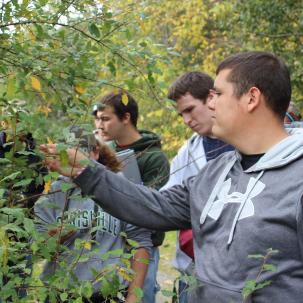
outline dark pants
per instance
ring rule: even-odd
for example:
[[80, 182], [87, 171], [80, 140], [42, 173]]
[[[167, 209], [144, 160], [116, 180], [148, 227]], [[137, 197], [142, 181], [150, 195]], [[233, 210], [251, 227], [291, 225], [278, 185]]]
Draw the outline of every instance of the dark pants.
[[111, 299], [113, 301], [119, 303], [125, 302], [117, 298], [110, 298], [104, 299], [100, 294], [96, 293], [94, 294], [93, 294], [91, 298], [89, 300], [84, 298], [83, 301], [83, 303], [91, 303], [89, 302], [96, 303], [101, 303], [110, 302]]
[[[100, 294], [96, 293], [92, 295], [92, 296], [89, 300], [85, 298], [82, 299], [83, 303], [107, 303], [111, 301], [109, 300], [112, 300], [117, 303], [121, 303], [125, 302], [117, 298], [110, 298], [104, 299]], [[50, 303], [49, 299], [48, 297], [45, 301], [45, 303]], [[61, 303], [61, 301], [58, 297], [57, 303]]]

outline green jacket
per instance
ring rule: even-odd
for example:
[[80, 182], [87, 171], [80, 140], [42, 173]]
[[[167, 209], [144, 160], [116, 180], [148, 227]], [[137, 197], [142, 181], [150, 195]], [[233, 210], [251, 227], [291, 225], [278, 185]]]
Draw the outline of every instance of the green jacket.
[[[169, 178], [170, 171], [169, 168], [169, 162], [166, 156], [161, 149], [161, 141], [159, 137], [155, 133], [145, 130], [138, 130], [142, 137], [137, 141], [130, 145], [126, 146], [120, 147], [113, 141], [109, 144], [114, 150], [118, 152], [127, 149], [131, 149], [135, 152], [143, 184], [152, 188], [159, 189], [166, 184]], [[162, 232], [152, 232], [152, 241], [154, 246], [158, 246], [162, 244], [164, 239], [165, 234]]]

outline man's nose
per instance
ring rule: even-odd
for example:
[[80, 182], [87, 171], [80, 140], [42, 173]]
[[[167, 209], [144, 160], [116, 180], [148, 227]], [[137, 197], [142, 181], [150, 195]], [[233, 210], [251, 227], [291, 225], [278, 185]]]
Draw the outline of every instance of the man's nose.
[[99, 120], [97, 120], [96, 118], [95, 123], [95, 127], [98, 129], [102, 127], [102, 120], [97, 119]]
[[215, 109], [216, 95], [214, 94], [210, 96], [207, 103], [209, 109], [214, 111]]
[[182, 115], [184, 123], [189, 126], [191, 122], [191, 120], [192, 120], [190, 115], [184, 114]]

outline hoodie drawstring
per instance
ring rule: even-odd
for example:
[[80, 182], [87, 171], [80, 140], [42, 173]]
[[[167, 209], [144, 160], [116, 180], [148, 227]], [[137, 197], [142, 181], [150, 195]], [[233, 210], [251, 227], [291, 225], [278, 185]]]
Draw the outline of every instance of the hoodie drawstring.
[[229, 172], [237, 160], [237, 157], [233, 157], [235, 158], [229, 162], [226, 166], [215, 186], [204, 208], [201, 214], [200, 220], [200, 224], [203, 225], [211, 208], [218, 193], [221, 188], [221, 186], [225, 180]]

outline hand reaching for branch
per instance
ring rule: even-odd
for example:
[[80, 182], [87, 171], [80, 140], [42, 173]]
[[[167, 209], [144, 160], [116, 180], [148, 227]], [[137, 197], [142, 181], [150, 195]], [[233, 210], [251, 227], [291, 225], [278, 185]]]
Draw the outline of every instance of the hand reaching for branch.
[[86, 166], [84, 163], [90, 159], [82, 153], [79, 149], [67, 149], [66, 151], [68, 159], [67, 165], [63, 165], [63, 164], [60, 160], [59, 152], [57, 150], [57, 144], [47, 144], [45, 145], [40, 145], [40, 149], [42, 153], [46, 156], [45, 163], [48, 168], [53, 171], [56, 171], [65, 176], [71, 177], [75, 177], [81, 173]]

